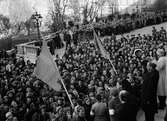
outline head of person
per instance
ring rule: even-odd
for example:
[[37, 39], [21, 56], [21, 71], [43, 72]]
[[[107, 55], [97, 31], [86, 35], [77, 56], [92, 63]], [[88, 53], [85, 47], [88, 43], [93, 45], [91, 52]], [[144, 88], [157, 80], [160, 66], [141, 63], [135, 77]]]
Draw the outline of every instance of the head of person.
[[45, 114], [46, 112], [46, 107], [47, 106], [43, 105], [40, 107], [41, 113], [41, 114]]
[[57, 103], [59, 106], [63, 105], [63, 99], [59, 97], [58, 101], [57, 99]]
[[82, 101], [83, 100], [79, 99], [77, 100], [77, 104], [81, 106], [82, 105]]
[[101, 102], [102, 98], [100, 94], [99, 94], [95, 96], [97, 97], [96, 98], [98, 102]]
[[7, 112], [6, 114], [6, 118], [7, 120], [11, 120], [13, 118], [13, 114], [11, 112]]
[[6, 103], [8, 103], [9, 99], [8, 96], [4, 96], [3, 98], [3, 102]]
[[157, 55], [158, 57], [162, 57], [165, 56], [165, 51], [162, 49], [158, 49], [157, 51]]
[[147, 65], [147, 69], [150, 73], [150, 71], [155, 70], [156, 66], [156, 64], [150, 62], [149, 61]]
[[121, 102], [122, 103], [127, 103], [128, 101], [129, 94], [128, 91], [124, 90], [122, 90], [122, 92], [121, 90], [119, 94], [119, 98]]
[[72, 97], [72, 102], [74, 105], [75, 107], [77, 105], [77, 101], [75, 97]]
[[110, 96], [113, 97], [117, 97], [119, 93], [119, 90], [115, 87], [113, 88], [111, 88], [110, 91]]
[[79, 117], [84, 117], [85, 116], [85, 112], [83, 108], [80, 108], [78, 113]]

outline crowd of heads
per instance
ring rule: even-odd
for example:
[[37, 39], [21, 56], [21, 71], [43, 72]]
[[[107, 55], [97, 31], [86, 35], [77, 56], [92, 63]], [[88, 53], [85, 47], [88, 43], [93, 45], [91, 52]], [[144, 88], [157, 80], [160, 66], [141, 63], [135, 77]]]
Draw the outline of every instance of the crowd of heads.
[[[0, 63], [0, 119], [3, 121], [7, 120], [10, 121], [37, 121], [35, 120], [43, 121], [47, 121], [51, 119], [58, 121], [69, 121], [73, 119], [77, 121], [76, 116], [81, 117], [85, 117], [89, 121], [90, 119], [90, 113], [91, 105], [97, 101], [101, 101], [107, 104], [111, 97], [118, 96], [119, 92], [117, 91], [110, 91], [116, 89], [122, 90], [122, 89], [127, 91], [135, 96], [140, 100], [140, 91], [142, 83], [142, 75], [144, 72], [146, 66], [143, 66], [145, 61], [157, 60], [157, 49], [160, 48], [165, 50], [164, 45], [167, 45], [167, 35], [166, 31], [162, 26], [161, 30], [157, 30], [154, 27], [153, 30], [152, 35], [131, 35], [123, 36], [118, 39], [113, 39], [113, 37], [104, 39], [102, 43], [105, 48], [110, 54], [110, 58], [117, 71], [116, 75], [110, 63], [107, 59], [103, 58], [100, 52], [96, 47], [93, 41], [88, 40], [80, 42], [76, 44], [68, 44], [65, 54], [61, 60], [58, 56], [56, 60], [59, 70], [73, 103], [76, 108], [72, 110], [68, 97], [65, 92], [63, 88], [58, 92], [55, 91], [47, 85], [33, 75], [35, 64], [33, 64], [29, 61], [25, 62], [23, 58], [16, 58], [15, 56], [7, 57], [1, 54]], [[126, 101], [126, 95], [122, 95], [126, 92], [122, 92], [119, 97], [124, 101]]]
[[[167, 21], [167, 12], [166, 10], [162, 10], [156, 11], [152, 9], [148, 9], [140, 11], [134, 12], [131, 14], [127, 13], [123, 14], [117, 14], [109, 15], [108, 17], [104, 17], [97, 19], [98, 20], [94, 23], [86, 24], [86, 25], [78, 27], [74, 27], [75, 29], [73, 30], [77, 30], [82, 33], [85, 34], [85, 31], [91, 31], [92, 24], [93, 24], [95, 28], [97, 28], [100, 32], [102, 37], [103, 36], [107, 36], [105, 35], [111, 36], [112, 34], [113, 33], [117, 35], [118, 34], [129, 33], [129, 32], [143, 27], [150, 26], [162, 23]], [[88, 33], [89, 35], [89, 32]], [[83, 36], [84, 38], [84, 35]]]

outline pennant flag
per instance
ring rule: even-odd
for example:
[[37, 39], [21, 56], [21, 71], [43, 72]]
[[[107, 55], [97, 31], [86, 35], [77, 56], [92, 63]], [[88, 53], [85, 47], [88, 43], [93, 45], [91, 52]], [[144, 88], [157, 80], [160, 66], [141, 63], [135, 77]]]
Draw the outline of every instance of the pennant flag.
[[34, 75], [38, 78], [42, 80], [42, 81], [46, 83], [55, 90], [58, 91], [61, 89], [61, 85], [59, 81], [60, 79], [61, 81], [61, 77], [56, 64], [53, 59], [53, 57], [50, 52], [47, 45], [46, 41], [44, 39], [42, 49], [40, 55], [38, 57], [37, 61], [37, 65], [34, 71]]
[[96, 46], [104, 58], [111, 60], [110, 59], [110, 55], [109, 54], [105, 49], [102, 44], [100, 39], [98, 37], [95, 31], [93, 29], [94, 35], [94, 41]]

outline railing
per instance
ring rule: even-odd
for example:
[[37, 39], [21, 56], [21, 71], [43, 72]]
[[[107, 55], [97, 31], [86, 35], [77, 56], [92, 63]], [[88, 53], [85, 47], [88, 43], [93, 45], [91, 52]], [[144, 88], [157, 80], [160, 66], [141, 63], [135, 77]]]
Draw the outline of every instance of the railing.
[[33, 63], [35, 63], [37, 56], [38, 49], [41, 47], [34, 46], [35, 40], [34, 42], [26, 43], [18, 45], [17, 46], [17, 57], [22, 57], [26, 60], [25, 61], [29, 60]]

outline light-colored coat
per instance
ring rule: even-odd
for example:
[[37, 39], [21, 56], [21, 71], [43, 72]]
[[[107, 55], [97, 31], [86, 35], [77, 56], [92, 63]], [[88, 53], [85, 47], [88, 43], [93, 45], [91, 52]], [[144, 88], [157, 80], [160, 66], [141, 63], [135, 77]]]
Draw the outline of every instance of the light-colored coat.
[[157, 95], [160, 96], [167, 96], [167, 57], [160, 57], [157, 63], [157, 68], [156, 68], [159, 72], [159, 78], [157, 91]]

